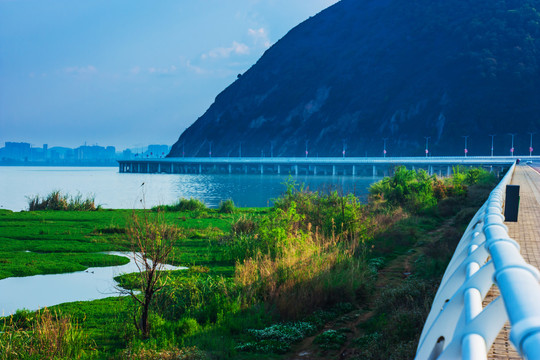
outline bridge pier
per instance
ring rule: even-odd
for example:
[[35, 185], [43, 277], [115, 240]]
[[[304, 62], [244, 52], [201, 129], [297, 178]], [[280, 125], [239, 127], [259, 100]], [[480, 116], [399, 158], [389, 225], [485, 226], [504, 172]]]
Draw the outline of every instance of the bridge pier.
[[356, 176], [356, 167], [354, 164], [352, 167], [352, 176]]
[[199, 174], [202, 174], [202, 164], [199, 164]]
[[261, 163], [260, 168], [260, 174], [263, 175], [264, 173], [264, 167]]
[[372, 173], [373, 177], [376, 177], [377, 175], [377, 170], [375, 165], [373, 165], [372, 169]]
[[294, 167], [295, 171], [295, 175], [298, 175], [298, 165], [295, 165]]

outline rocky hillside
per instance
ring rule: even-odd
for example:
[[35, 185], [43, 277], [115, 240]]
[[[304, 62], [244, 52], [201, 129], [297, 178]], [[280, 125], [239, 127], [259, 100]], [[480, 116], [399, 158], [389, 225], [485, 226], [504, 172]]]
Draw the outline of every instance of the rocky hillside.
[[214, 156], [238, 156], [241, 143], [242, 156], [269, 156], [272, 148], [273, 156], [305, 156], [306, 146], [310, 156], [341, 156], [344, 146], [347, 156], [381, 156], [383, 148], [383, 138], [387, 138], [388, 156], [423, 155], [427, 136], [431, 155], [462, 155], [464, 151], [464, 136], [468, 136], [469, 155], [490, 155], [491, 134], [495, 134], [495, 155], [507, 155], [511, 146], [511, 133], [515, 133], [515, 154], [528, 154], [530, 132], [538, 132], [536, 153], [540, 153], [540, 16], [540, 0], [343, 0], [294, 28], [263, 55], [258, 62], [221, 93], [207, 111], [179, 137], [169, 156], [182, 156], [182, 147], [186, 156], [208, 156], [209, 141]]

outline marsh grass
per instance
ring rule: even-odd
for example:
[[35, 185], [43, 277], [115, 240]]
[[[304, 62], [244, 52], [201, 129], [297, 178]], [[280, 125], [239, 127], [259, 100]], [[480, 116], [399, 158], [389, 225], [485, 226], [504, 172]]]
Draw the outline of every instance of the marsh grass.
[[27, 197], [29, 209], [29, 211], [48, 210], [78, 211], [92, 211], [99, 210], [100, 206], [95, 206], [95, 200], [93, 196], [85, 198], [83, 198], [81, 194], [75, 196], [71, 196], [68, 194], [63, 194], [59, 191], [55, 190], [45, 197], [41, 198], [38, 194], [32, 197]]
[[201, 201], [197, 199], [192, 198], [188, 199], [181, 198], [175, 203], [171, 205], [160, 205], [152, 208], [153, 211], [177, 212], [198, 212], [207, 210], [206, 205]]
[[0, 334], [0, 359], [92, 359], [96, 353], [94, 344], [82, 330], [77, 323], [72, 322], [70, 316], [62, 316], [58, 313], [52, 313], [46, 309], [34, 313], [19, 311], [14, 315], [3, 319]]
[[220, 202], [220, 204], [218, 208], [218, 212], [220, 213], [227, 214], [232, 214], [236, 211], [236, 207], [232, 199], [227, 199], [227, 200]]

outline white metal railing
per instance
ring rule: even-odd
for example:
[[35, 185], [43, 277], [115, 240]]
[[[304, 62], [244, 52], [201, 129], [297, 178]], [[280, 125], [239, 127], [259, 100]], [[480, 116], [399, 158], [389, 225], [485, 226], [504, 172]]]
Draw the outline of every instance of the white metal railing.
[[[511, 328], [510, 339], [523, 358], [530, 359], [540, 359], [540, 272], [534, 267], [526, 263], [519, 252], [519, 244], [509, 237], [502, 213], [503, 209], [506, 185], [510, 183], [516, 164], [514, 164], [470, 222], [445, 272], [420, 338], [416, 356], [416, 360], [433, 359], [486, 359], [488, 351], [506, 321], [510, 320]], [[484, 308], [482, 302], [494, 282], [502, 294]]]

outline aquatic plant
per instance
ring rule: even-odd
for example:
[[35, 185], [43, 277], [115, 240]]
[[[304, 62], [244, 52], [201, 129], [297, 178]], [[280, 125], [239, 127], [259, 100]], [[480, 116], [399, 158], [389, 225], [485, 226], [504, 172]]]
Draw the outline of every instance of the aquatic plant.
[[28, 211], [49, 210], [78, 211], [92, 211], [99, 210], [100, 206], [95, 207], [95, 200], [93, 196], [85, 198], [84, 199], [80, 193], [74, 197], [67, 194], [62, 194], [60, 191], [56, 190], [43, 198], [38, 195], [27, 197], [28, 203]]

